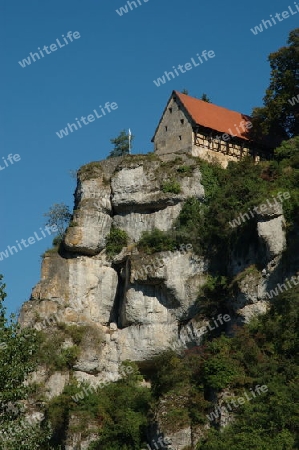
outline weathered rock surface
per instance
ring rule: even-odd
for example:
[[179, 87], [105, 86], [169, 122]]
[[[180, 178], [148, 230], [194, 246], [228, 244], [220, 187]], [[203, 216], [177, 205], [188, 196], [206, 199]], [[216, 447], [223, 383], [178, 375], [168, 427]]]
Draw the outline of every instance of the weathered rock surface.
[[[152, 358], [168, 348], [178, 349], [187, 347], [189, 343], [200, 344], [208, 320], [202, 317], [198, 322], [198, 294], [207, 277], [210, 262], [194, 254], [187, 241], [182, 248], [172, 252], [164, 252], [147, 255], [138, 252], [135, 244], [140, 238], [143, 231], [149, 231], [155, 228], [166, 231], [173, 227], [185, 200], [190, 196], [204, 200], [204, 189], [201, 183], [201, 173], [194, 160], [186, 157], [178, 161], [169, 159], [163, 161], [156, 157], [134, 156], [123, 158], [115, 158], [83, 167], [79, 174], [72, 225], [67, 230], [63, 245], [58, 253], [50, 252], [43, 258], [41, 280], [33, 290], [31, 299], [23, 305], [20, 320], [21, 326], [42, 329], [54, 327], [61, 322], [69, 325], [86, 326], [89, 330], [81, 344], [81, 352], [74, 367], [74, 377], [79, 381], [85, 381], [96, 387], [99, 383], [119, 379], [120, 362], [130, 360], [149, 364]], [[232, 295], [225, 300], [232, 319], [228, 326], [232, 328], [234, 324], [248, 322], [253, 316], [266, 312], [269, 302], [267, 292], [284, 279], [284, 274], [281, 262], [286, 243], [282, 209], [276, 205], [274, 209], [269, 208], [257, 217], [256, 238], [257, 245], [251, 245], [245, 254], [232, 254], [228, 275], [234, 277]], [[113, 225], [127, 232], [129, 239], [129, 245], [113, 258], [108, 258], [105, 251], [106, 239]], [[56, 372], [51, 374], [41, 368], [36, 380], [45, 382], [49, 399], [61, 393], [69, 378], [69, 374]], [[178, 450], [193, 444], [196, 432], [186, 425], [168, 435]], [[68, 437], [68, 450], [79, 444], [86, 449], [90, 440], [76, 434]], [[180, 193], [173, 193], [165, 188], [165, 182], [176, 180], [180, 186]], [[177, 171], [180, 166], [188, 163], [192, 169]]]

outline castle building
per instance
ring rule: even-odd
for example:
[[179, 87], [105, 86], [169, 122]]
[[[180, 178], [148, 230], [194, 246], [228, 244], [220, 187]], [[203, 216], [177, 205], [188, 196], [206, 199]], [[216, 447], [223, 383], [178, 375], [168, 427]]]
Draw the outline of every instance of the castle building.
[[256, 162], [270, 154], [272, 147], [257, 145], [250, 137], [250, 131], [253, 126], [249, 116], [194, 98], [188, 95], [173, 91], [160, 120], [152, 140], [155, 152], [160, 155], [165, 155], [173, 153], [189, 153], [207, 160], [216, 160], [226, 167], [229, 161], [237, 161], [247, 155], [252, 156]]

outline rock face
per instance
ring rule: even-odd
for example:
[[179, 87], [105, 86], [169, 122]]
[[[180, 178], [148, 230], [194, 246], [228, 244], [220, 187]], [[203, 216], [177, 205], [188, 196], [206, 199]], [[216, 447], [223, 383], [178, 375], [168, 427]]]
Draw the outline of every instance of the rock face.
[[[199, 344], [204, 333], [200, 326], [208, 324], [204, 318], [201, 324], [195, 320], [198, 310], [198, 294], [207, 277], [209, 262], [194, 253], [192, 248], [187, 241], [175, 250], [148, 255], [137, 250], [136, 244], [144, 231], [151, 231], [154, 227], [167, 232], [173, 227], [185, 201], [190, 197], [204, 200], [204, 189], [198, 164], [193, 158], [184, 156], [179, 160], [162, 160], [153, 155], [117, 158], [87, 165], [80, 169], [78, 179], [73, 217], [59, 252], [46, 252], [42, 265], [41, 280], [33, 290], [31, 299], [23, 305], [20, 318], [21, 326], [41, 328], [54, 327], [59, 323], [87, 327], [89, 331], [83, 341], [81, 353], [74, 367], [74, 376], [81, 381], [87, 381], [92, 385], [118, 379], [120, 362], [127, 360], [149, 363], [152, 358], [167, 348], [178, 348], [193, 343]], [[260, 248], [251, 247], [245, 256], [232, 255], [229, 271], [234, 280], [234, 294], [227, 301], [232, 320], [231, 324], [248, 322], [251, 317], [266, 311], [269, 301], [267, 292], [285, 276], [280, 265], [286, 243], [282, 210], [278, 207], [268, 210], [258, 217], [256, 235]], [[120, 228], [128, 234], [128, 245], [112, 258], [106, 255], [106, 240], [112, 227]], [[69, 379], [68, 374], [55, 373], [43, 375], [50, 397], [60, 394]], [[191, 444], [192, 433], [187, 427], [170, 436], [179, 450]], [[79, 436], [71, 436], [69, 440], [74, 445], [81, 441]], [[80, 448], [87, 448], [86, 442], [82, 440]], [[179, 183], [179, 190], [174, 182]], [[257, 264], [263, 268], [256, 269]]]
[[236, 295], [229, 302], [232, 314], [235, 318], [237, 323], [247, 323], [254, 317], [267, 311], [269, 303], [269, 293], [286, 275], [283, 270], [282, 265], [282, 260], [286, 245], [285, 222], [283, 214], [282, 205], [273, 202], [265, 208], [264, 212], [257, 215], [257, 224], [256, 235], [257, 239], [256, 246], [252, 245], [246, 255], [242, 257], [234, 255], [231, 261], [231, 269], [232, 275], [235, 275], [236, 291]]
[[[184, 173], [179, 179], [180, 191], [176, 194], [164, 188], [165, 183], [172, 179], [172, 172], [182, 165], [182, 161], [163, 162], [156, 157], [133, 157], [125, 159], [117, 158], [99, 163], [91, 163], [80, 170], [76, 192], [73, 219], [65, 235], [62, 252], [46, 254], [43, 261], [41, 280], [33, 290], [31, 300], [23, 305], [21, 316], [22, 326], [34, 326], [40, 329], [61, 322], [71, 325], [97, 326], [104, 337], [98, 352], [89, 348], [76, 362], [75, 375], [79, 380], [87, 380], [94, 384], [104, 380], [117, 379], [119, 365], [123, 360], [145, 361], [180, 341], [181, 323], [192, 319], [197, 310], [196, 302], [199, 288], [205, 281], [207, 267], [205, 261], [194, 254], [187, 242], [174, 252], [163, 252], [150, 255], [140, 254], [136, 249], [135, 243], [139, 240], [143, 231], [151, 231], [154, 227], [166, 231], [171, 229], [181, 210], [184, 201], [192, 195], [202, 201], [204, 194], [200, 171], [192, 159], [188, 161], [191, 168], [187, 177]], [[105, 252], [105, 242], [112, 226], [125, 230], [129, 239], [128, 247], [113, 258], [108, 258]], [[185, 337], [196, 340], [196, 334], [188, 332]], [[49, 390], [53, 391], [53, 375], [49, 381]], [[59, 391], [63, 390], [63, 383], [59, 383]]]

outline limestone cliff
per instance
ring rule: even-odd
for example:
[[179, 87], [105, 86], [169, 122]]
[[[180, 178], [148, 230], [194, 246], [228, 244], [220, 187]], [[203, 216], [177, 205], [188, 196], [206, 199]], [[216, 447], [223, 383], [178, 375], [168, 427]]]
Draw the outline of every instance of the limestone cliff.
[[[87, 381], [93, 385], [118, 378], [120, 362], [127, 360], [137, 361], [141, 365], [149, 365], [152, 358], [167, 348], [184, 348], [191, 344], [199, 344], [209, 319], [198, 315], [198, 294], [207, 277], [210, 262], [207, 257], [195, 254], [189, 242], [182, 242], [175, 251], [160, 252], [149, 255], [139, 251], [136, 245], [143, 232], [157, 228], [166, 232], [173, 227], [186, 199], [194, 196], [203, 203], [205, 196], [199, 160], [185, 155], [180, 158], [161, 159], [154, 155], [132, 155], [89, 164], [79, 169], [73, 218], [58, 251], [47, 252], [43, 258], [41, 280], [33, 290], [31, 299], [23, 305], [20, 320], [22, 326], [49, 329], [61, 322], [72, 325], [89, 327], [79, 356], [73, 368], [74, 376], [80, 381]], [[260, 214], [256, 231], [258, 248], [252, 246], [246, 255], [231, 254], [229, 271], [234, 280], [233, 294], [226, 302], [231, 319], [223, 329], [229, 332], [233, 324], [248, 321], [253, 316], [267, 310], [268, 301], [267, 292], [285, 276], [282, 260], [286, 247], [283, 212], [280, 208]], [[49, 373], [45, 367], [36, 374], [37, 379], [45, 383], [50, 398], [61, 393], [69, 378], [68, 372]], [[117, 254], [112, 257], [106, 254], [106, 241], [113, 226], [126, 231], [129, 243]], [[182, 429], [171, 435], [174, 448], [180, 449], [191, 444], [192, 434], [189, 429]], [[69, 435], [70, 449], [81, 441], [81, 448], [87, 448], [81, 440]], [[181, 189], [169, 189], [166, 184], [175, 179]], [[93, 338], [95, 330], [102, 337], [98, 340]], [[251, 265], [257, 265], [260, 269], [250, 270]]]

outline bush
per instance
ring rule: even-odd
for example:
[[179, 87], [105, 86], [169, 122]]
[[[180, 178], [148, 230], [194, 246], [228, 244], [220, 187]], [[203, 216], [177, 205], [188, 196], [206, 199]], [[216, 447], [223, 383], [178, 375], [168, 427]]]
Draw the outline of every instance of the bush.
[[224, 276], [217, 276], [208, 275], [206, 282], [201, 288], [201, 291], [197, 300], [200, 309], [200, 313], [208, 317], [212, 317], [219, 313], [226, 313], [226, 299], [229, 297], [228, 292], [228, 279]]
[[193, 167], [191, 166], [185, 165], [183, 165], [179, 167], [178, 166], [177, 171], [178, 173], [187, 175], [191, 175], [193, 171]]
[[140, 240], [137, 245], [138, 249], [148, 254], [152, 254], [156, 252], [169, 251], [174, 251], [176, 247], [176, 242], [172, 235], [169, 234], [169, 232], [164, 232], [156, 228], [151, 231], [147, 232], [143, 232]]
[[76, 345], [69, 347], [63, 348], [63, 344], [66, 337], [65, 333], [60, 330], [52, 330], [51, 332], [47, 331], [47, 335], [45, 332], [39, 332], [40, 339], [40, 343], [38, 353], [38, 357], [39, 363], [46, 365], [50, 372], [54, 372], [58, 370], [72, 369], [80, 353], [80, 348]]
[[52, 244], [55, 247], [59, 247], [63, 239], [63, 237], [59, 235], [58, 235], [53, 239]]
[[176, 181], [172, 179], [163, 183], [161, 188], [164, 193], [171, 193], [178, 194], [181, 192], [181, 188], [180, 184]]
[[92, 162], [85, 165], [80, 168], [78, 172], [78, 176], [81, 181], [83, 181], [93, 179], [100, 177], [103, 173], [103, 169], [100, 162], [96, 161], [97, 162]]
[[203, 376], [207, 387], [217, 390], [223, 389], [229, 386], [234, 380], [238, 374], [236, 369], [235, 364], [229, 357], [225, 357], [222, 355], [216, 355], [209, 358], [205, 365], [204, 372]]
[[46, 255], [47, 256], [54, 254], [57, 254], [59, 251], [59, 246], [55, 246], [55, 247], [50, 248], [45, 251], [41, 256], [43, 259]]
[[281, 162], [284, 160], [291, 160], [295, 157], [296, 159], [298, 154], [299, 148], [299, 136], [296, 137], [291, 139], [287, 141], [283, 141], [280, 147], [276, 148], [274, 152], [274, 157], [277, 161]]
[[110, 233], [106, 239], [106, 254], [111, 257], [112, 257], [120, 253], [123, 248], [123, 247], [127, 246], [128, 240], [128, 236], [126, 232], [120, 229], [113, 226], [112, 225], [110, 232]]
[[75, 221], [71, 220], [68, 226], [71, 227], [77, 227], [78, 225], [79, 224]]
[[[83, 436], [92, 434], [88, 426], [94, 424], [94, 431], [98, 433], [98, 440], [90, 445], [89, 449], [116, 450], [139, 450], [146, 437], [145, 430], [148, 422], [147, 415], [150, 407], [151, 395], [150, 389], [140, 384], [142, 378], [135, 364], [133, 373], [122, 379], [112, 383], [107, 383], [101, 388], [96, 389], [89, 395], [87, 383], [78, 384], [73, 382], [66, 386], [62, 394], [49, 402], [46, 416], [50, 420], [54, 430], [53, 445], [65, 444], [64, 440], [70, 417], [77, 417], [79, 423], [72, 424], [71, 431], [81, 432]], [[81, 393], [83, 394], [78, 402], [71, 398]], [[82, 390], [86, 387], [87, 394]]]
[[[237, 241], [236, 235], [242, 235], [242, 240], [247, 233], [243, 231], [248, 224], [243, 224], [235, 230], [230, 224], [238, 214], [246, 212], [255, 206], [260, 204], [274, 188], [273, 183], [269, 183], [261, 178], [262, 165], [256, 165], [250, 160], [246, 158], [237, 163], [229, 163], [226, 170], [216, 165], [201, 161], [200, 168], [202, 175], [202, 181], [205, 191], [205, 197], [202, 205], [195, 199], [191, 199], [186, 202], [178, 218], [176, 226], [176, 232], [192, 236], [192, 242], [194, 250], [206, 253], [210, 259], [223, 260], [223, 266], [227, 266], [227, 257]], [[254, 225], [254, 219], [249, 222]]]

